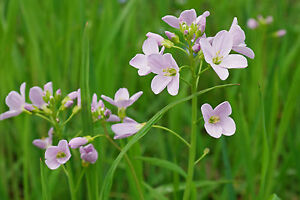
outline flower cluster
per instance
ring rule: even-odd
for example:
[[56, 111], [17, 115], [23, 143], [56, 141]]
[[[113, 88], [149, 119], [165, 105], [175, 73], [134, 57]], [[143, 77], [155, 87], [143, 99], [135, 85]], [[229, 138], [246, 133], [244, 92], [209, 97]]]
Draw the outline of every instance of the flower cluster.
[[[273, 23], [273, 18], [272, 16], [268, 16], [265, 18], [261, 15], [259, 15], [258, 14], [257, 19], [252, 18], [248, 19], [247, 24], [248, 28], [253, 29], [255, 29], [261, 26], [265, 26]], [[280, 29], [274, 32], [273, 32], [272, 36], [275, 37], [282, 37], [286, 34], [286, 30], [284, 29]]]

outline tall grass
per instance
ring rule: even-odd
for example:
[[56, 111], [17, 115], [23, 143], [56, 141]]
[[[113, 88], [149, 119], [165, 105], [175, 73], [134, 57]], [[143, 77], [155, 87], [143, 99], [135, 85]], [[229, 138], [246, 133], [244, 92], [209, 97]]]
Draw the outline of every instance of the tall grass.
[[[4, 112], [6, 108], [4, 101], [9, 91], [18, 89], [19, 85], [25, 81], [28, 87], [44, 84], [52, 80], [55, 88], [61, 88], [64, 94], [80, 87], [84, 88], [87, 102], [89, 93], [105, 94], [111, 97], [119, 87], [127, 87], [131, 93], [141, 90], [145, 92], [134, 108], [128, 109], [129, 115], [141, 122], [149, 120], [154, 114], [168, 104], [188, 95], [189, 91], [182, 84], [178, 97], [171, 97], [164, 92], [157, 96], [153, 94], [150, 87], [151, 77], [138, 77], [135, 69], [129, 66], [128, 62], [141, 48], [146, 33], [150, 31], [162, 34], [167, 25], [160, 20], [165, 14], [176, 14], [180, 11], [189, 8], [195, 8], [199, 14], [206, 10], [212, 12], [207, 21], [207, 35], [214, 35], [219, 29], [228, 29], [234, 16], [238, 17], [239, 23], [246, 32], [246, 41], [256, 54], [255, 60], [249, 60], [249, 67], [244, 70], [231, 70], [229, 80], [221, 82], [211, 69], [200, 78], [199, 90], [219, 84], [240, 83], [240, 87], [232, 87], [214, 91], [199, 97], [198, 108], [204, 103], [209, 102], [214, 106], [225, 100], [230, 100], [233, 110], [233, 116], [237, 125], [237, 131], [234, 136], [217, 140], [210, 137], [202, 130], [198, 132], [196, 158], [200, 157], [207, 146], [211, 152], [198, 164], [194, 173], [195, 180], [192, 193], [197, 192], [200, 199], [267, 199], [275, 192], [281, 199], [299, 199], [300, 167], [300, 127], [298, 122], [300, 115], [299, 96], [300, 68], [299, 60], [300, 48], [300, 2], [289, 0], [263, 1], [245, 0], [226, 1], [172, 0], [129, 0], [124, 3], [114, 0], [91, 1], [75, 0], [54, 0], [50, 1], [28, 0], [1, 0], [0, 8], [0, 111]], [[44, 156], [42, 151], [31, 144], [32, 140], [46, 135], [50, 126], [40, 119], [24, 115], [0, 122], [0, 199], [66, 199], [70, 198], [67, 180], [62, 169], [50, 171], [41, 160]], [[181, 199], [185, 185], [185, 176], [181, 170], [187, 171], [187, 148], [171, 135], [160, 129], [152, 129], [140, 140], [134, 144], [132, 139], [117, 142], [123, 147], [132, 142], [132, 147], [127, 153], [132, 162], [142, 188], [145, 199]], [[78, 182], [77, 199], [97, 199], [111, 167], [119, 153], [108, 142], [101, 138], [97, 138], [95, 144], [99, 154], [99, 161], [87, 170], [85, 178]], [[140, 199], [139, 194], [136, 190], [136, 184], [125, 161], [121, 158], [111, 182], [111, 191], [107, 191], [110, 199]], [[159, 123], [168, 126], [185, 138], [189, 138], [191, 104], [186, 102], [173, 108], [160, 119]], [[274, 22], [267, 27], [251, 30], [246, 28], [246, 20], [259, 14], [274, 16]], [[70, 122], [71, 126], [66, 131], [68, 140], [81, 126], [79, 115]], [[287, 28], [287, 35], [282, 38], [272, 38], [270, 32], [280, 28]], [[77, 165], [72, 165], [73, 178], [76, 186], [83, 169]], [[88, 32], [89, 49], [87, 45], [87, 38], [83, 39], [83, 31], [87, 21], [89, 25]], [[87, 126], [85, 130], [97, 133], [103, 132], [103, 128]], [[179, 64], [184, 63], [184, 58], [178, 51], [173, 51]], [[75, 151], [70, 163], [81, 162]], [[90, 78], [88, 82], [82, 82], [83, 76]], [[169, 161], [176, 163], [180, 168], [170, 165]], [[81, 70], [86, 66], [90, 67], [88, 71]]]

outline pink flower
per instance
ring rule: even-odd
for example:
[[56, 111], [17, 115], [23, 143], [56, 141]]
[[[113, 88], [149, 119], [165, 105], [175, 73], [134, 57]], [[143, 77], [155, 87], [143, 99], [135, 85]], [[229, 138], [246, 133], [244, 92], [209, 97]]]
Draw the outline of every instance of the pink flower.
[[146, 35], [147, 37], [155, 40], [159, 46], [162, 46], [162, 44], [164, 40], [164, 38], [158, 34], [150, 32], [149, 31]]
[[69, 144], [70, 148], [75, 149], [75, 148], [79, 148], [79, 147], [84, 145], [88, 143], [88, 140], [84, 137], [76, 137], [72, 139], [69, 141]]
[[247, 25], [250, 29], [256, 29], [258, 27], [258, 23], [255, 19], [251, 18], [249, 20], [248, 18]]
[[169, 93], [169, 94], [174, 95], [173, 96], [178, 94], [179, 86], [179, 69], [177, 64], [171, 54], [168, 53], [164, 55], [156, 54], [154, 54], [149, 56], [149, 66], [150, 66], [153, 73], [157, 74], [152, 80], [151, 85], [152, 91], [156, 94], [160, 93], [166, 86]]
[[111, 126], [112, 131], [115, 133], [114, 139], [120, 139], [128, 137], [138, 132], [144, 125], [145, 124], [141, 124], [130, 118], [126, 117], [123, 121], [122, 123], [115, 124]]
[[151, 70], [148, 63], [148, 59], [149, 55], [155, 54], [159, 54], [159, 48], [156, 40], [152, 38], [149, 38], [144, 41], [142, 49], [143, 49], [144, 54], [138, 54], [133, 58], [130, 60], [129, 64], [134, 67], [138, 69], [138, 73], [140, 76], [144, 76], [150, 73], [151, 71]]
[[80, 149], [81, 159], [85, 161], [86, 162], [92, 163], [92, 164], [96, 162], [98, 158], [98, 153], [92, 144], [89, 144], [85, 146], [81, 146]]
[[172, 27], [179, 29], [181, 27], [185, 30], [189, 30], [189, 27], [193, 24], [197, 26], [197, 30], [200, 30], [202, 34], [203, 33], [205, 29], [206, 23], [206, 17], [207, 17], [211, 14], [207, 11], [206, 11], [201, 15], [198, 18], [196, 12], [194, 9], [189, 9], [191, 10], [186, 10], [182, 12], [178, 18], [174, 16], [168, 15], [162, 18], [162, 20]]
[[169, 40], [171, 40], [175, 37], [177, 36], [173, 33], [168, 31], [165, 31], [165, 33]]
[[72, 106], [74, 103], [75, 99], [77, 99], [77, 105], [80, 109], [81, 107], [81, 90], [79, 89], [76, 91], [74, 91], [68, 94], [67, 96], [63, 101], [64, 107], [68, 108]]
[[49, 102], [45, 102], [44, 98], [47, 94], [49, 98], [53, 98], [53, 93], [52, 82], [48, 82], [48, 83], [44, 85], [44, 90], [40, 89], [42, 88], [36, 86], [31, 88], [29, 92], [29, 97], [34, 106], [41, 109], [49, 104], [47, 103]]
[[33, 110], [33, 107], [25, 102], [25, 91], [26, 83], [22, 83], [20, 89], [20, 95], [19, 93], [15, 91], [11, 91], [7, 96], [5, 100], [6, 104], [9, 108], [9, 111], [6, 112], [1, 114], [0, 116], [0, 120], [2, 120], [16, 116], [22, 113], [24, 109], [29, 110], [29, 111]]
[[277, 31], [274, 33], [275, 38], [276, 37], [284, 37], [282, 36], [286, 35], [286, 30], [285, 29], [281, 29]]
[[253, 59], [255, 55], [254, 54], [254, 53], [250, 48], [246, 47], [245, 40], [245, 34], [244, 32], [238, 24], [237, 18], [235, 17], [230, 28], [229, 32], [232, 36], [233, 40], [233, 44], [232, 49], [233, 50], [250, 58]]
[[58, 146], [52, 146], [48, 147], [45, 153], [45, 162], [49, 169], [50, 168], [52, 170], [57, 169], [60, 165], [64, 164], [69, 160], [71, 156], [68, 144], [69, 143], [65, 140], [60, 140], [58, 144]]
[[102, 100], [97, 101], [97, 96], [98, 95], [94, 94], [92, 100], [91, 107], [91, 111], [95, 121], [100, 120], [98, 119], [103, 119], [107, 121], [115, 122], [120, 121], [120, 118], [117, 116], [113, 114], [112, 114], [110, 110], [106, 108]]
[[33, 142], [33, 146], [34, 145], [39, 148], [43, 149], [47, 149], [48, 147], [52, 145], [53, 129], [54, 128], [50, 128], [48, 132], [48, 137], [40, 139], [37, 139], [33, 140], [32, 144]]
[[247, 59], [241, 55], [235, 54], [229, 54], [232, 48], [233, 44], [233, 40], [232, 35], [228, 32], [224, 30], [217, 33], [217, 34], [214, 38], [211, 45], [209, 42], [209, 40], [204, 38], [200, 39], [200, 43], [206, 62], [210, 64], [221, 80], [224, 80], [228, 78], [229, 74], [228, 69], [235, 68], [243, 68], [247, 67]]
[[124, 108], [126, 109], [128, 107], [134, 103], [143, 93], [142, 91], [138, 92], [129, 98], [129, 93], [127, 89], [128, 88], [121, 88], [115, 93], [114, 100], [109, 97], [105, 96], [106, 95], [101, 95], [101, 99], [102, 98], [106, 101], [115, 106], [121, 109]]
[[231, 136], [235, 133], [236, 127], [234, 120], [230, 117], [229, 116], [232, 112], [231, 106], [230, 106], [229, 102], [226, 101], [220, 104], [214, 109], [208, 104], [203, 104], [201, 108], [202, 114], [205, 122], [204, 126], [206, 130], [209, 135], [215, 138], [219, 138], [222, 134], [227, 136]]

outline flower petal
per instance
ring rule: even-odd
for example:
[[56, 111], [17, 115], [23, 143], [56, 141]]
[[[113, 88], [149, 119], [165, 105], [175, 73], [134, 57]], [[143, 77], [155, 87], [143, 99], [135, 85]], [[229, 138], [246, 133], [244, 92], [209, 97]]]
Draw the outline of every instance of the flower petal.
[[186, 10], [181, 13], [179, 19], [180, 22], [187, 22], [185, 23], [189, 26], [196, 20], [197, 16], [195, 9], [189, 9], [191, 10]]
[[222, 130], [221, 126], [220, 126], [217, 124], [205, 123], [204, 126], [206, 130], [209, 135], [215, 138], [220, 138], [222, 134]]
[[231, 54], [227, 56], [223, 59], [221, 64], [220, 65], [228, 69], [235, 68], [246, 68], [248, 65], [247, 60], [244, 56], [236, 54]]
[[105, 96], [106, 95], [101, 95], [101, 98], [113, 105], [116, 105], [115, 101], [109, 97]]
[[140, 128], [139, 123], [118, 123], [120, 124], [115, 124], [111, 126], [112, 131], [115, 133], [114, 139], [119, 139], [123, 138], [128, 137], [138, 132]]
[[127, 89], [128, 88], [120, 88], [115, 94], [114, 99], [116, 102], [122, 100], [129, 100], [129, 93]]
[[213, 42], [212, 43], [212, 47], [214, 48], [215, 52], [219, 52], [219, 56], [221, 57], [222, 56], [224, 57], [228, 55], [231, 50], [233, 45], [233, 41], [232, 37], [230, 33], [224, 30], [219, 32], [218, 32], [214, 38]]
[[214, 110], [216, 115], [220, 116], [220, 117], [224, 116], [228, 116], [231, 115], [232, 111], [232, 109], [230, 103], [228, 101], [224, 101], [226, 102], [223, 102], [217, 106]]
[[25, 101], [25, 92], [26, 84], [27, 83], [23, 82], [20, 87], [20, 93], [23, 98], [24, 103]]
[[172, 67], [177, 70], [178, 72], [179, 68], [175, 60], [172, 55], [173, 54], [167, 53], [163, 55], [163, 60], [164, 58], [165, 63], [169, 63], [167, 64]]
[[205, 61], [208, 63], [212, 63], [212, 59], [215, 55], [216, 53], [213, 48], [209, 42], [208, 38], [201, 38], [200, 41], [200, 45], [204, 55]]
[[15, 91], [11, 91], [8, 95], [5, 100], [7, 105], [10, 109], [11, 110], [21, 110], [24, 103], [23, 99], [21, 95]]
[[145, 40], [143, 44], [142, 49], [145, 55], [158, 54], [159, 52], [158, 44], [156, 40], [152, 38], [149, 38]]
[[55, 159], [46, 159], [45, 162], [49, 169], [53, 170], [58, 168], [61, 164]]
[[168, 67], [169, 64], [167, 60], [163, 58], [165, 57], [164, 56], [160, 54], [153, 54], [149, 56], [148, 57], [148, 64], [150, 67], [152, 72], [156, 74], [161, 74], [163, 73], [162, 70], [167, 67]]
[[110, 122], [119, 122], [120, 120], [120, 119], [117, 115], [111, 114], [107, 120], [105, 121]]
[[228, 78], [229, 74], [228, 69], [212, 64], [211, 65], [213, 69], [217, 74], [221, 80], [226, 80]]
[[143, 54], [138, 54], [130, 60], [129, 64], [134, 67], [138, 69], [143, 68], [147, 66], [147, 56], [146, 56]]
[[21, 113], [23, 112], [20, 110], [11, 110], [6, 112], [5, 112], [0, 115], [0, 120], [2, 120], [16, 116], [20, 114]]
[[31, 88], [29, 93], [29, 97], [34, 106], [36, 106], [40, 108], [44, 105], [46, 104], [43, 99], [43, 91], [40, 87], [34, 86], [36, 87]]
[[221, 119], [220, 124], [223, 130], [223, 134], [227, 136], [230, 136], [234, 134], [236, 130], [236, 126], [234, 120], [230, 117], [225, 117]]
[[179, 19], [174, 16], [168, 15], [166, 17], [165, 15], [162, 19], [162, 20], [172, 27], [179, 29]]
[[45, 152], [45, 159], [47, 160], [51, 160], [56, 159], [56, 156], [59, 151], [59, 148], [56, 146], [50, 146], [50, 148], [49, 146]]
[[140, 98], [140, 97], [143, 93], [144, 92], [140, 91], [134, 94], [134, 95], [130, 97], [130, 99], [132, 102], [133, 103]]
[[160, 35], [155, 33], [149, 32], [146, 34], [147, 37], [155, 40], [157, 44], [157, 45], [161, 46], [161, 45], [164, 40], [164, 38]]
[[243, 30], [242, 30], [240, 26], [236, 25], [232, 25], [229, 31], [229, 32], [232, 36], [233, 41], [233, 45], [238, 45], [244, 43], [245, 39], [245, 34]]
[[173, 76], [171, 82], [167, 85], [167, 89], [170, 95], [174, 96], [178, 94], [179, 88], [179, 74], [177, 74], [174, 78]]
[[173, 78], [161, 75], [156, 75], [152, 80], [151, 84], [151, 88], [154, 93], [157, 94], [158, 94], [169, 84], [172, 79]]
[[255, 55], [253, 51], [253, 50], [248, 47], [244, 46], [233, 46], [232, 50], [233, 50], [248, 57], [252, 59], [254, 59]]
[[46, 149], [47, 145], [47, 142], [45, 140], [41, 139], [35, 139], [35, 141], [34, 139], [32, 143], [34, 143], [32, 144], [41, 149]]
[[53, 95], [53, 91], [52, 82], [48, 82], [48, 83], [44, 85], [44, 91], [46, 92], [47, 91], [52, 95]]
[[214, 110], [213, 109], [209, 104], [206, 103], [201, 106], [201, 110], [203, 117], [204, 121], [207, 123], [209, 122], [209, 118], [213, 115]]

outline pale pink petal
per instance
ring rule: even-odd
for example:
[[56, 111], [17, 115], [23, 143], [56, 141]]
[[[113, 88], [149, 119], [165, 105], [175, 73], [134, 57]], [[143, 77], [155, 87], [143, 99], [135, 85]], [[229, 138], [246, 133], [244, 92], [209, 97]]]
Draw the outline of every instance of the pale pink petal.
[[45, 93], [47, 91], [51, 94], [49, 95], [53, 95], [53, 91], [52, 82], [48, 82], [48, 83], [44, 85], [44, 89]]
[[0, 115], [0, 120], [2, 120], [16, 116], [20, 114], [21, 113], [23, 112], [20, 110], [11, 110], [6, 112], [5, 112], [1, 114]]
[[130, 99], [132, 102], [132, 103], [139, 99], [140, 97], [143, 93], [144, 92], [140, 91], [134, 94], [134, 95], [130, 97]]
[[162, 70], [169, 65], [168, 60], [164, 59], [163, 55], [159, 54], [153, 54], [149, 56], [148, 57], [148, 64], [150, 67], [152, 72], [156, 74], [163, 74]]
[[111, 114], [107, 120], [105, 121], [110, 122], [119, 122], [120, 120], [120, 119], [117, 115]]
[[128, 99], [129, 100], [119, 100], [116, 102], [116, 106], [119, 108], [126, 108], [132, 104], [132, 101]]
[[212, 67], [217, 74], [221, 80], [226, 80], [228, 78], [229, 74], [228, 69], [212, 64], [211, 65]]
[[223, 59], [221, 64], [220, 65], [224, 67], [229, 69], [234, 68], [244, 68], [248, 66], [247, 60], [244, 56], [236, 54], [231, 54], [227, 56]]
[[151, 74], [151, 68], [149, 66], [145, 66], [147, 67], [140, 68], [138, 71], [139, 76], [144, 76], [149, 74], [150, 72]]
[[105, 96], [106, 95], [101, 95], [101, 98], [113, 105], [116, 105], [115, 101], [109, 97]]
[[222, 134], [222, 130], [221, 126], [220, 126], [217, 124], [205, 123], [204, 126], [206, 130], [209, 135], [215, 138], [220, 138]]
[[59, 152], [59, 148], [56, 146], [50, 146], [50, 148], [49, 146], [45, 152], [45, 159], [48, 160], [56, 159], [57, 153]]
[[233, 46], [232, 50], [233, 50], [248, 57], [252, 59], [254, 59], [255, 55], [252, 49], [249, 48], [245, 46]]
[[216, 115], [221, 117], [223, 116], [227, 116], [231, 115], [232, 111], [231, 105], [230, 105], [228, 101], [226, 101], [222, 103], [217, 106], [214, 110]]
[[214, 112], [213, 108], [208, 104], [206, 103], [201, 106], [201, 110], [203, 117], [204, 121], [207, 123], [209, 122], [209, 118], [211, 117], [213, 112]]
[[151, 38], [149, 38], [145, 40], [143, 44], [142, 49], [145, 55], [157, 54], [159, 53], [159, 49], [158, 44], [156, 40]]
[[24, 103], [25, 101], [25, 92], [26, 84], [27, 83], [23, 82], [20, 87], [20, 93], [23, 98]]
[[119, 139], [123, 138], [128, 137], [138, 132], [141, 127], [140, 124], [136, 123], [121, 123], [119, 124], [115, 124], [111, 126], [112, 131], [115, 133], [114, 139]]
[[46, 104], [43, 99], [43, 90], [39, 87], [35, 87], [31, 88], [29, 93], [29, 97], [34, 106], [36, 106], [40, 108], [44, 105]]
[[236, 126], [234, 120], [232, 118], [228, 117], [223, 117], [225, 118], [222, 118], [220, 122], [220, 126], [221, 126], [223, 130], [223, 134], [227, 136], [230, 136], [234, 134], [236, 130]]
[[18, 93], [15, 91], [11, 91], [6, 98], [5, 101], [7, 105], [10, 109], [11, 110], [18, 110], [22, 109], [22, 107], [25, 102], [23, 100], [22, 96]]
[[205, 38], [201, 38], [200, 41], [200, 45], [204, 55], [205, 61], [208, 63], [212, 63], [212, 59], [215, 55], [216, 53], [213, 48], [209, 42], [209, 40]]
[[69, 141], [69, 144], [70, 148], [74, 148], [72, 149], [79, 148], [81, 146], [86, 145], [84, 144], [88, 143], [88, 140], [84, 137], [76, 137], [72, 139]]
[[218, 32], [214, 38], [213, 42], [212, 43], [212, 47], [214, 48], [215, 52], [219, 52], [219, 56], [221, 57], [222, 56], [224, 57], [228, 55], [231, 50], [233, 45], [233, 41], [232, 37], [230, 33], [224, 30], [219, 32]]
[[155, 33], [149, 32], [145, 35], [149, 38], [150, 38], [154, 39], [159, 46], [161, 46], [161, 45], [164, 40], [164, 38], [160, 35]]
[[167, 76], [159, 75], [157, 75], [152, 79], [151, 86], [152, 91], [156, 94], [158, 94], [169, 84], [172, 79], [171, 77]]
[[247, 21], [247, 25], [250, 29], [254, 29], [257, 28], [258, 24], [258, 23], [255, 19], [251, 18]]
[[161, 19], [164, 21], [169, 25], [172, 27], [179, 29], [179, 19], [173, 16], [169, 15], [165, 16]]
[[175, 60], [172, 55], [173, 54], [167, 53], [163, 55], [163, 59], [164, 59], [167, 64], [168, 62], [169, 67], [172, 67], [177, 70], [178, 72], [179, 68]]
[[48, 159], [46, 160], [45, 161], [45, 162], [49, 169], [53, 170], [58, 168], [61, 164], [55, 159], [49, 159], [51, 160]]
[[177, 74], [174, 78], [173, 76], [171, 82], [167, 85], [167, 89], [170, 95], [174, 96], [178, 94], [179, 88], [179, 74]]
[[240, 26], [236, 25], [232, 25], [229, 31], [229, 32], [232, 36], [233, 40], [233, 45], [236, 45], [243, 44], [245, 40], [245, 34], [243, 30], [242, 30]]
[[115, 94], [114, 99], [115, 101], [124, 100], [129, 100], [129, 93], [127, 89], [128, 88], [120, 88]]
[[32, 141], [33, 145], [34, 145], [39, 148], [44, 149], [46, 149], [47, 145], [47, 142], [43, 139], [35, 139], [34, 141], [33, 139], [33, 143]]
[[181, 13], [179, 19], [180, 22], [187, 22], [185, 23], [189, 26], [196, 20], [197, 16], [196, 11], [193, 9], [189, 9], [191, 10], [186, 10]]
[[146, 66], [147, 66], [147, 56], [146, 56], [143, 54], [138, 54], [130, 60], [129, 64], [134, 67], [138, 69], [142, 68]]

